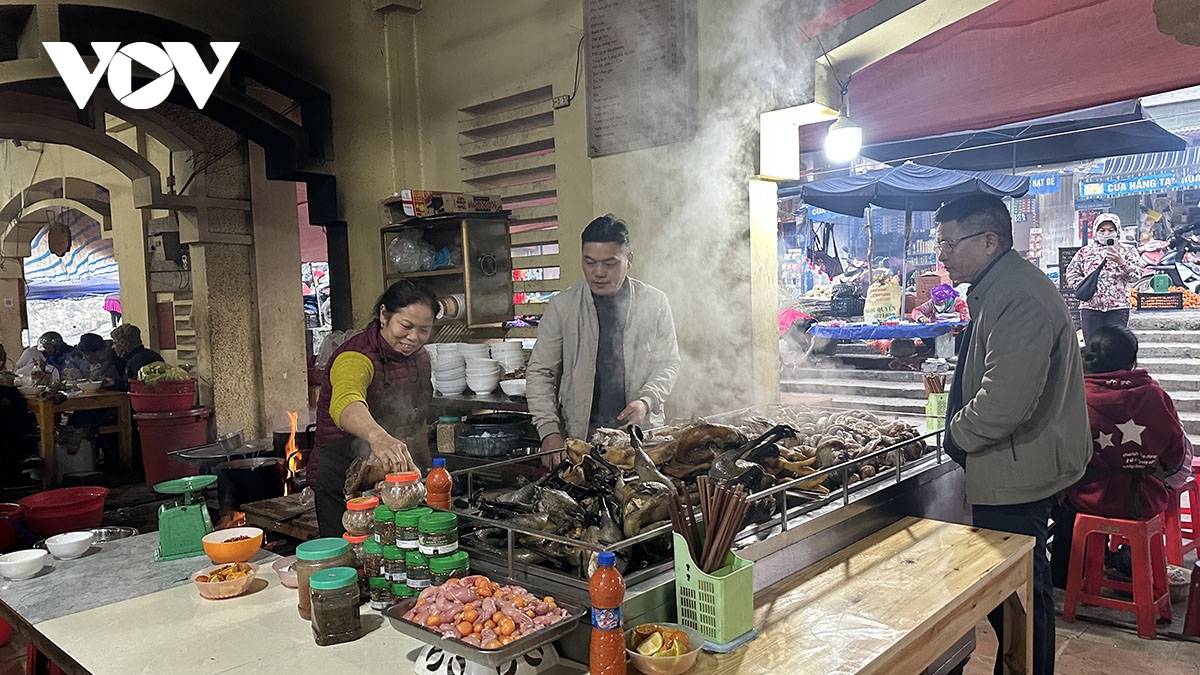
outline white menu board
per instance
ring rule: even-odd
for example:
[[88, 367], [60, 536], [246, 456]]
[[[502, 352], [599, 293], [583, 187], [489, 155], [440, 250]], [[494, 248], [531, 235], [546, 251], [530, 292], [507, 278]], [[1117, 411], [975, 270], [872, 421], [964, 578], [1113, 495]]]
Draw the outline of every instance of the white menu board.
[[698, 107], [697, 41], [695, 0], [587, 0], [585, 8], [585, 27], [587, 54], [587, 87], [589, 156], [598, 157], [685, 140], [694, 134]]

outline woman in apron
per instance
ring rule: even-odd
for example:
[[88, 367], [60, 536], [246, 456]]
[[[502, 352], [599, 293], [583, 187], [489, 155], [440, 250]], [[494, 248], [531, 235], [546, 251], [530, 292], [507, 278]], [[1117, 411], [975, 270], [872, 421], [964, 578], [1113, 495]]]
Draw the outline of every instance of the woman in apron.
[[321, 537], [338, 537], [344, 532], [340, 519], [345, 509], [348, 469], [356, 457], [378, 463], [387, 472], [428, 469], [431, 463], [427, 424], [432, 395], [430, 358], [424, 347], [430, 336], [438, 307], [436, 295], [424, 284], [404, 279], [392, 285], [376, 302], [372, 323], [342, 344], [331, 358], [318, 400], [316, 439], [316, 507]]

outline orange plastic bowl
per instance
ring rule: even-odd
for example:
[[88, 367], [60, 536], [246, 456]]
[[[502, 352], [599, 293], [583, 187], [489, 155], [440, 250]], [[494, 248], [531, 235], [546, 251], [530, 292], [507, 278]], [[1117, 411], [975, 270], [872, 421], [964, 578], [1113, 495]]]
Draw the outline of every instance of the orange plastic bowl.
[[[253, 527], [240, 527], [215, 531], [206, 535], [202, 539], [202, 544], [205, 552], [214, 563], [223, 564], [248, 561], [261, 547], [263, 539], [263, 530]], [[236, 541], [227, 541], [239, 537], [250, 537]]]

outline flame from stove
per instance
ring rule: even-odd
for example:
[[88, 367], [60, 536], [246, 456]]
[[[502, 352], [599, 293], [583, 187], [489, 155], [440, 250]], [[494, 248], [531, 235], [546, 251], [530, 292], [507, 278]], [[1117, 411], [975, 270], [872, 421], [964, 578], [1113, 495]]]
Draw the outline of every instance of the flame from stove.
[[290, 429], [289, 437], [285, 447], [285, 451], [287, 474], [288, 480], [285, 481], [285, 492], [287, 492], [291, 482], [291, 478], [297, 474], [301, 468], [300, 464], [302, 457], [296, 443], [296, 434], [298, 427], [298, 412], [292, 411], [287, 411]]

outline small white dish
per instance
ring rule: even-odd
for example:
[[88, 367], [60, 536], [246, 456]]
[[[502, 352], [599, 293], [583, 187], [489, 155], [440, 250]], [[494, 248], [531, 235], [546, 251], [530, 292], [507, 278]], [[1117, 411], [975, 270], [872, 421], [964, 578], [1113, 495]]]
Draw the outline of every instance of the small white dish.
[[40, 549], [32, 549], [13, 552], [0, 556], [0, 575], [15, 581], [29, 579], [41, 572], [45, 565], [47, 559], [50, 555], [48, 551]]
[[526, 379], [515, 379], [513, 380], [503, 380], [499, 383], [501, 388], [506, 395], [513, 396], [524, 396], [526, 391]]
[[54, 557], [63, 560], [72, 560], [85, 554], [93, 544], [95, 536], [93, 532], [75, 531], [52, 536], [46, 540], [46, 547]]

